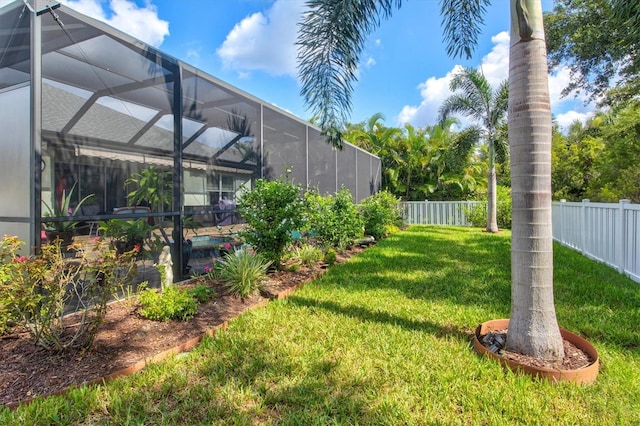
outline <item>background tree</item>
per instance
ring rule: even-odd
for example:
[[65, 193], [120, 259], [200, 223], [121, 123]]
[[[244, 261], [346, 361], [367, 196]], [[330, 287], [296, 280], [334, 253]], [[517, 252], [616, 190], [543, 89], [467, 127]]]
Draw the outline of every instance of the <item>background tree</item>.
[[582, 139], [591, 145], [596, 145], [598, 149], [593, 165], [592, 176], [588, 184], [586, 193], [587, 197], [595, 201], [608, 202], [617, 202], [621, 199], [628, 199], [635, 203], [640, 203], [640, 104], [633, 103], [611, 114], [601, 113], [592, 120], [591, 125], [597, 129], [593, 131], [597, 136], [591, 140], [587, 138]]
[[[553, 264], [551, 222], [551, 117], [541, 0], [511, 0], [511, 34], [509, 88], [509, 137], [511, 148], [513, 208], [512, 259], [512, 309], [507, 341], [508, 348], [519, 353], [546, 359], [561, 360], [564, 352], [553, 301]], [[340, 147], [341, 123], [350, 111], [352, 86], [366, 36], [379, 26], [380, 19], [389, 17], [394, 7], [400, 7], [402, 1], [380, 0], [309, 0], [299, 31], [299, 73], [302, 84], [301, 92], [306, 102], [321, 118], [320, 122], [329, 143]], [[448, 53], [453, 56], [464, 55], [468, 58], [475, 47], [487, 0], [441, 0], [441, 8]]]
[[640, 6], [637, 1], [619, 0], [556, 0], [552, 11], [544, 14], [549, 64], [552, 69], [567, 65], [571, 72], [570, 84], [563, 90], [565, 95], [575, 90], [581, 91], [598, 100], [607, 94], [612, 86], [616, 86], [617, 90], [611, 94], [620, 99], [626, 99], [637, 94], [640, 87], [640, 56], [634, 53], [640, 49]]
[[498, 130], [505, 120], [508, 104], [508, 85], [506, 81], [502, 82], [497, 90], [493, 91], [488, 81], [480, 71], [470, 68], [465, 68], [454, 75], [450, 83], [450, 90], [455, 93], [447, 98], [439, 110], [439, 118], [441, 122], [446, 118], [454, 114], [461, 114], [471, 118], [475, 121], [481, 123], [477, 133], [479, 138], [477, 142], [484, 141], [488, 149], [487, 202], [487, 217], [486, 232], [498, 232], [497, 218], [496, 173], [496, 149], [502, 147], [506, 144], [498, 139]]
[[460, 133], [451, 132], [451, 125], [458, 122], [455, 118], [450, 118], [442, 125], [426, 126], [420, 129], [407, 124], [403, 129], [385, 127], [381, 122], [382, 114], [376, 114], [364, 122], [345, 126], [344, 138], [355, 145], [368, 150], [381, 158], [383, 172], [382, 187], [397, 196], [406, 200], [458, 200], [472, 197], [478, 185], [484, 183], [480, 176], [484, 170], [473, 154], [473, 150], [479, 137], [475, 129], [468, 129]]
[[595, 161], [603, 147], [601, 138], [597, 137], [597, 129], [592, 126], [593, 120], [584, 125], [580, 122], [576, 122], [571, 125], [567, 136], [563, 135], [556, 127], [553, 134], [552, 147], [552, 180], [553, 196], [555, 200], [565, 199], [569, 201], [579, 201], [586, 198], [586, 191], [593, 177]]

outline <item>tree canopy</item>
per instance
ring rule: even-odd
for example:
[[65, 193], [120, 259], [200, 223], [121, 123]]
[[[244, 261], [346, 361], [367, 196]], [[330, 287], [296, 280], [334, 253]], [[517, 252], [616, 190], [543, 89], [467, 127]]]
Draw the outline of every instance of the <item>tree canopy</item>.
[[[545, 13], [544, 17], [548, 58], [550, 69], [556, 69], [565, 65], [569, 67], [571, 75], [570, 83], [564, 90], [565, 95], [574, 91], [582, 91], [592, 98], [608, 102], [611, 97], [626, 99], [635, 95], [640, 87], [640, 56], [637, 51], [640, 47], [640, 6], [638, 2], [625, 0], [556, 0], [553, 11]], [[616, 87], [617, 91], [609, 92], [612, 87]]]

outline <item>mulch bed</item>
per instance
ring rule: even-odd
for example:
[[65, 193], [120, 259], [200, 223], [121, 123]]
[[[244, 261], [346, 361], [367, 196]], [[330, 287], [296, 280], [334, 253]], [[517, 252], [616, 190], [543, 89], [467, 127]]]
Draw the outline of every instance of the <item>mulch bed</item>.
[[504, 343], [505, 345], [508, 329], [493, 331], [479, 337], [480, 343], [492, 352], [505, 358], [522, 364], [534, 367], [564, 370], [576, 370], [588, 366], [594, 362], [590, 355], [566, 340], [563, 341], [565, 355], [562, 362], [553, 362], [504, 350]]
[[[279, 271], [271, 274], [262, 292], [244, 300], [224, 294], [224, 289], [215, 287], [216, 296], [207, 303], [199, 305], [197, 315], [188, 321], [172, 321], [160, 322], [144, 319], [135, 312], [135, 307], [123, 302], [113, 302], [97, 335], [92, 349], [88, 351], [69, 350], [62, 352], [52, 352], [34, 345], [24, 331], [0, 337], [0, 404], [11, 407], [34, 398], [64, 392], [70, 387], [88, 383], [99, 383], [106, 379], [141, 369], [146, 363], [161, 359], [167, 354], [189, 349], [205, 334], [226, 326], [227, 322], [248, 310], [263, 306], [269, 299], [280, 298], [322, 273], [326, 267], [317, 265], [312, 267], [302, 267], [296, 272]], [[342, 262], [352, 255], [361, 251], [359, 246], [338, 257], [338, 262]]]

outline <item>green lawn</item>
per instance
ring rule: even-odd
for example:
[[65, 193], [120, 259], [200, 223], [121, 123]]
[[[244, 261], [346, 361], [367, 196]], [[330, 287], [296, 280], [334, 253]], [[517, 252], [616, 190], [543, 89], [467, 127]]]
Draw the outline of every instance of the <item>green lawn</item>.
[[193, 351], [152, 366], [141, 373], [102, 386], [77, 389], [64, 396], [51, 397], [13, 411], [0, 411], [0, 424], [297, 424], [301, 425], [352, 424], [472, 424], [613, 425], [640, 424], [640, 285], [570, 250], [556, 244], [555, 261], [556, 308], [560, 325], [589, 339], [599, 351], [602, 365], [598, 381], [586, 386], [540, 382], [502, 370], [496, 362], [476, 355], [470, 344], [470, 335], [479, 322], [509, 316], [510, 285], [509, 232], [491, 236], [476, 229], [437, 227], [413, 227], [383, 241], [310, 283], [287, 299], [247, 313]]

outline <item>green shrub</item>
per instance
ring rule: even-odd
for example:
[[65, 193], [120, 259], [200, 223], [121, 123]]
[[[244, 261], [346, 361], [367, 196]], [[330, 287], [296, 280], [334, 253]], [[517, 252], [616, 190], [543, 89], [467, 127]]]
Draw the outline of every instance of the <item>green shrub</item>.
[[215, 290], [209, 286], [203, 285], [196, 285], [196, 286], [187, 290], [188, 295], [195, 299], [199, 304], [205, 303], [215, 296]]
[[[512, 201], [510, 192], [510, 188], [499, 186], [497, 188], [497, 223], [499, 228], [506, 229], [511, 229], [512, 217]], [[487, 204], [486, 193], [479, 202], [481, 203], [467, 210], [466, 211], [467, 219], [473, 226], [480, 227], [486, 227], [487, 223]]]
[[187, 320], [196, 314], [198, 301], [193, 297], [187, 289], [181, 288], [175, 285], [172, 285], [161, 291], [154, 289], [147, 289], [138, 293], [138, 300], [140, 304], [138, 311], [142, 316], [150, 320], [163, 321], [171, 319]]
[[246, 222], [245, 229], [240, 233], [247, 243], [252, 246], [268, 260], [278, 267], [285, 249], [292, 241], [292, 232], [300, 229], [302, 222], [302, 201], [300, 197], [300, 187], [284, 180], [276, 181], [269, 181], [261, 179], [256, 182], [256, 187], [243, 195], [239, 202], [238, 207], [240, 213]]
[[304, 245], [294, 247], [292, 257], [293, 259], [303, 265], [310, 266], [314, 264], [319, 262], [323, 257], [323, 253], [321, 249], [314, 245], [310, 244], [302, 244]]
[[331, 266], [335, 264], [337, 260], [337, 255], [334, 249], [330, 248], [325, 252], [323, 261], [330, 266]]
[[403, 223], [400, 201], [388, 191], [381, 191], [361, 201], [359, 208], [364, 224], [364, 231], [365, 235], [372, 235], [377, 241], [389, 233], [389, 230], [398, 226], [402, 226], [402, 221]]
[[349, 190], [343, 187], [334, 197], [320, 195], [315, 191], [310, 191], [305, 194], [305, 213], [308, 229], [314, 233], [316, 238], [321, 244], [341, 250], [351, 246], [354, 240], [363, 237], [363, 222]]
[[263, 281], [267, 278], [267, 271], [272, 262], [265, 259], [258, 253], [253, 253], [249, 250], [245, 249], [235, 251], [226, 255], [220, 262], [220, 278], [223, 282], [223, 285], [229, 294], [245, 298], [255, 293], [261, 289]]

